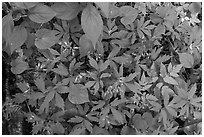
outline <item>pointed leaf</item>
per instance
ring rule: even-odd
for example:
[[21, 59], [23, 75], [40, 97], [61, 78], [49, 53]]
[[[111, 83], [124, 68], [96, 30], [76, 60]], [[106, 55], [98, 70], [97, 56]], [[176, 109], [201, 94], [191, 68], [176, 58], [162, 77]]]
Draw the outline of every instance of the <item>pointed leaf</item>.
[[42, 4], [39, 4], [34, 7], [30, 9], [30, 12], [29, 17], [33, 22], [40, 23], [45, 23], [51, 20], [56, 14], [56, 12], [51, 8], [47, 6]]
[[108, 17], [109, 19], [109, 2], [95, 2], [98, 7], [100, 7], [100, 8], [104, 13], [107, 19]]
[[59, 95], [61, 94], [56, 93], [55, 96], [55, 100], [56, 104], [55, 105], [60, 108], [64, 111], [64, 108], [65, 104], [63, 98]]
[[103, 22], [101, 17], [98, 11], [95, 7], [90, 4], [88, 4], [86, 8], [82, 11], [81, 21], [81, 25], [84, 31], [86, 36], [87, 36], [87, 38], [91, 40], [94, 47], [95, 48], [99, 37], [102, 33], [103, 29]]
[[194, 98], [193, 97], [196, 91], [197, 87], [196, 83], [195, 83], [190, 90], [188, 94], [188, 99]]
[[87, 55], [92, 51], [93, 51], [94, 48], [92, 43], [91, 40], [86, 37], [86, 35], [82, 35], [79, 40], [79, 46], [80, 56], [81, 58]]
[[94, 68], [97, 70], [98, 70], [98, 65], [96, 61], [90, 56], [89, 57], [89, 64]]
[[79, 4], [76, 2], [56, 2], [56, 4], [55, 2], [53, 6], [52, 4], [52, 8], [56, 13], [56, 17], [63, 20], [71, 20], [75, 18], [81, 10], [82, 9], [80, 5], [81, 4]]
[[130, 24], [134, 22], [138, 15], [138, 10], [137, 10], [134, 8], [130, 6], [123, 6], [120, 8], [121, 16], [122, 14], [121, 23], [124, 23], [122, 24], [126, 25]]
[[54, 72], [60, 75], [67, 76], [69, 74], [67, 69], [61, 62], [58, 66], [58, 68], [54, 68], [53, 71]]
[[45, 92], [45, 82], [43, 78], [42, 77], [42, 76], [34, 80], [35, 82], [35, 84], [38, 88], [40, 90], [43, 92]]
[[160, 37], [162, 35], [160, 34], [165, 34], [165, 32], [166, 30], [164, 25], [160, 24], [154, 29], [154, 33], [153, 36], [156, 37]]
[[178, 82], [173, 78], [169, 76], [167, 76], [163, 78], [165, 82], [173, 85], [178, 85]]
[[120, 112], [114, 108], [111, 108], [111, 110], [115, 119], [121, 124], [125, 123], [124, 122], [124, 118], [122, 114], [120, 113], [122, 112]]
[[59, 133], [64, 134], [65, 132], [65, 128], [63, 126], [60, 122], [55, 123], [57, 124], [51, 126], [52, 129], [54, 133]]
[[84, 119], [82, 117], [76, 116], [74, 117], [69, 120], [68, 121], [68, 122], [75, 123], [81, 123]]
[[11, 72], [15, 74], [21, 74], [22, 73], [29, 68], [28, 63], [23, 61], [22, 59], [18, 58], [17, 59], [12, 61], [11, 64], [12, 68], [11, 66]]

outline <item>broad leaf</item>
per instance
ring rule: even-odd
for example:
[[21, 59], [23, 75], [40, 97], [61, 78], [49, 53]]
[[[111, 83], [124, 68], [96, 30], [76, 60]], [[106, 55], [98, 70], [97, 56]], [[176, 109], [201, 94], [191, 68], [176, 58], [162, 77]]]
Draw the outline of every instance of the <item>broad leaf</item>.
[[88, 4], [86, 8], [83, 10], [81, 18], [81, 25], [84, 31], [86, 36], [87, 36], [87, 38], [91, 40], [94, 47], [95, 48], [97, 42], [99, 37], [102, 33], [103, 29], [103, 22], [101, 17], [98, 11], [95, 7], [90, 4]]
[[83, 8], [76, 2], [59, 2], [55, 3], [53, 6], [52, 4], [52, 8], [56, 13], [56, 17], [63, 20], [71, 20], [75, 18], [81, 10]]
[[160, 34], [165, 34], [165, 30], [166, 32], [165, 27], [165, 26], [161, 24], [160, 24], [154, 29], [154, 33], [153, 36], [156, 37], [160, 37], [162, 35]]
[[178, 85], [178, 82], [173, 78], [169, 76], [166, 76], [163, 78], [165, 82], [173, 85]]
[[29, 9], [37, 5], [38, 2], [15, 2], [15, 4], [16, 6], [21, 8], [24, 9]]
[[125, 123], [124, 122], [124, 118], [122, 114], [120, 113], [122, 112], [120, 112], [114, 108], [111, 108], [112, 113], [115, 119], [121, 124]]
[[11, 66], [11, 72], [15, 74], [21, 74], [22, 73], [29, 68], [28, 63], [23, 61], [21, 58], [17, 58], [17, 59], [12, 61], [11, 64], [12, 68]]
[[79, 48], [80, 56], [81, 58], [87, 55], [92, 51], [93, 51], [94, 48], [92, 43], [91, 40], [86, 37], [86, 35], [82, 35], [79, 40]]
[[121, 24], [122, 22], [125, 26], [134, 22], [138, 15], [138, 10], [137, 10], [134, 8], [130, 6], [122, 6], [120, 9], [121, 16], [122, 16], [121, 20]]
[[37, 38], [35, 40], [35, 44], [37, 48], [42, 49], [48, 49], [58, 42], [59, 41], [59, 37], [57, 36], [56, 36], [59, 32], [55, 30], [44, 29], [40, 29], [38, 30], [37, 30], [36, 34]]
[[39, 4], [34, 7], [30, 9], [30, 12], [29, 17], [33, 22], [40, 23], [45, 23], [49, 21], [54, 17], [55, 17], [56, 13], [53, 9], [48, 6], [41, 4]]
[[100, 8], [104, 13], [107, 19], [108, 17], [109, 19], [109, 2], [95, 2], [98, 7], [100, 7]]
[[9, 43], [10, 37], [12, 33], [14, 26], [14, 22], [12, 16], [12, 14], [8, 13], [10, 14], [5, 15], [2, 20], [2, 34], [3, 38], [8, 42], [6, 43]]
[[133, 117], [133, 124], [136, 129], [144, 131], [146, 130], [148, 126], [146, 121], [144, 120], [140, 114], [135, 114]]
[[79, 84], [75, 84], [71, 83], [71, 85], [70, 90], [71, 90], [68, 96], [68, 97], [71, 103], [72, 102], [74, 104], [82, 104], [86, 102], [90, 102], [89, 101], [88, 91], [85, 89], [83, 89], [83, 85]]
[[17, 49], [21, 47], [25, 42], [27, 38], [27, 32], [25, 28], [20, 26], [15, 26], [17, 27], [14, 27], [13, 31], [10, 37], [10, 42], [9, 40], [10, 44], [10, 48], [11, 54]]
[[192, 55], [188, 53], [179, 53], [179, 57], [180, 61], [183, 65], [185, 68], [192, 68], [194, 64], [194, 59]]
[[64, 134], [65, 133], [65, 129], [61, 123], [59, 122], [55, 123], [57, 124], [51, 125], [51, 127], [54, 133], [59, 133]]

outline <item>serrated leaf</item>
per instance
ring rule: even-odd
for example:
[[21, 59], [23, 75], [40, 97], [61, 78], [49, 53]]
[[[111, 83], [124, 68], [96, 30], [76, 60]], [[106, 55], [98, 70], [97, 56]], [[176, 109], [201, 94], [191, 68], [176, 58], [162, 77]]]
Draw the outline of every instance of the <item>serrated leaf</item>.
[[103, 108], [103, 107], [105, 104], [105, 102], [100, 100], [99, 99], [98, 104], [99, 105], [93, 106], [92, 111], [94, 111], [98, 109]]
[[175, 117], [177, 117], [177, 111], [176, 113], [175, 109], [171, 108], [173, 107], [167, 106], [166, 107], [167, 110], [170, 114], [171, 115]]
[[101, 17], [98, 11], [95, 7], [90, 4], [88, 4], [86, 8], [82, 11], [81, 21], [81, 25], [84, 31], [86, 36], [87, 36], [87, 38], [91, 40], [94, 47], [95, 50], [96, 44], [97, 42], [99, 37], [102, 33], [103, 29], [103, 22]]
[[30, 95], [29, 99], [31, 99], [35, 101], [35, 100], [43, 98], [45, 95], [41, 92], [32, 92]]
[[96, 61], [90, 56], [89, 57], [89, 64], [94, 68], [97, 70], [98, 70], [98, 65]]
[[79, 40], [79, 48], [80, 56], [81, 58], [87, 55], [92, 51], [93, 51], [94, 48], [92, 43], [91, 40], [86, 37], [86, 35], [82, 35]]
[[13, 66], [11, 68], [11, 72], [15, 74], [21, 74], [22, 73], [29, 68], [28, 63], [23, 61], [21, 58], [18, 58], [16, 59], [11, 62], [11, 66]]
[[125, 123], [124, 122], [124, 118], [122, 114], [120, 113], [122, 112], [120, 112], [114, 108], [111, 108], [111, 110], [115, 119], [121, 124]]
[[40, 90], [44, 93], [45, 93], [45, 81], [42, 77], [42, 76], [34, 80], [35, 84], [38, 88]]
[[137, 10], [134, 8], [130, 6], [123, 6], [120, 8], [120, 12], [122, 16], [121, 20], [121, 24], [122, 22], [125, 26], [126, 25], [130, 24], [134, 22], [138, 15], [138, 10]]
[[133, 122], [134, 126], [136, 129], [144, 131], [146, 129], [147, 129], [148, 126], [146, 122], [142, 117], [140, 114], [135, 114], [133, 117]]
[[13, 96], [15, 97], [13, 100], [14, 102], [19, 104], [25, 101], [27, 98], [23, 93], [17, 93]]
[[84, 124], [87, 130], [88, 130], [91, 134], [93, 130], [92, 126], [93, 126], [88, 120], [84, 120]]
[[48, 6], [41, 4], [39, 4], [34, 7], [30, 9], [30, 12], [29, 17], [33, 22], [40, 23], [45, 23], [51, 20], [56, 14], [56, 13], [53, 9]]
[[58, 68], [56, 68], [52, 69], [52, 71], [60, 75], [67, 76], [69, 74], [67, 69], [61, 62], [58, 66]]
[[111, 101], [111, 106], [118, 106], [118, 105], [127, 101], [125, 98], [120, 99], [119, 101], [117, 97], [112, 103]]
[[108, 17], [109, 19], [109, 2], [95, 2], [98, 7], [100, 7], [100, 8], [104, 13], [107, 19]]
[[169, 76], [165, 76], [163, 79], [165, 82], [173, 85], [178, 85], [178, 82], [173, 78]]
[[57, 36], [56, 36], [59, 32], [55, 30], [44, 29], [41, 29], [37, 30], [36, 34], [37, 38], [35, 40], [35, 46], [39, 49], [48, 49], [54, 45], [59, 41], [59, 37]]
[[84, 119], [82, 117], [76, 116], [67, 121], [68, 122], [77, 123], [81, 123]]
[[9, 40], [11, 54], [17, 49], [21, 47], [25, 42], [27, 38], [27, 34], [28, 36], [26, 29], [24, 27], [20, 26], [15, 26], [10, 37], [10, 42]]
[[192, 68], [194, 64], [194, 59], [192, 55], [188, 53], [179, 53], [179, 59], [181, 63], [182, 63], [185, 68]]
[[125, 82], [129, 82], [135, 78], [137, 74], [136, 71], [135, 73], [131, 73], [129, 76], [125, 77], [124, 83]]
[[101, 73], [103, 71], [106, 70], [110, 63], [109, 60], [107, 60], [103, 63], [101, 63], [99, 69]]
[[81, 4], [79, 4], [76, 2], [56, 2], [56, 4], [55, 2], [53, 6], [52, 4], [52, 8], [56, 13], [56, 17], [63, 20], [71, 20], [75, 18], [81, 10], [82, 9], [80, 5]]
[[72, 82], [70, 89], [71, 90], [68, 96], [68, 97], [71, 103], [72, 102], [74, 104], [82, 104], [86, 102], [90, 102], [89, 101], [88, 91], [85, 89], [83, 89], [83, 85], [79, 84], [73, 84]]
[[138, 83], [134, 82], [134, 84], [126, 83], [124, 83], [130, 90], [136, 93], [140, 93], [141, 87]]
[[61, 94], [65, 93], [69, 93], [70, 92], [70, 88], [66, 86], [58, 86], [56, 90], [57, 90], [58, 93], [63, 93]]
[[197, 89], [197, 87], [196, 82], [192, 87], [188, 93], [188, 99], [194, 98], [193, 97]]
[[78, 128], [72, 129], [72, 131], [68, 134], [71, 135], [78, 135], [82, 134], [85, 130], [84, 126], [83, 128]]
[[61, 94], [56, 93], [55, 96], [55, 102], [56, 104], [55, 105], [60, 108], [64, 111], [64, 108], [65, 104], [63, 98], [59, 95]]
[[39, 113], [43, 113], [44, 111], [44, 109], [47, 114], [49, 109], [49, 104], [52, 99], [54, 98], [56, 91], [54, 90], [52, 90], [50, 91], [49, 92], [46, 96], [43, 103], [41, 105], [39, 111]]
[[162, 63], [161, 62], [160, 69], [160, 74], [163, 78], [164, 77], [167, 75], [167, 71], [165, 65]]

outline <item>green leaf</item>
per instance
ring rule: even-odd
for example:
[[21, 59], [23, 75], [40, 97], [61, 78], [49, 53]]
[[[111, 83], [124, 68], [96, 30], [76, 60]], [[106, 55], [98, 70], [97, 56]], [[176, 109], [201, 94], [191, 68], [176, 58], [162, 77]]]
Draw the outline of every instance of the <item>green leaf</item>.
[[87, 55], [92, 51], [93, 51], [94, 48], [92, 43], [91, 40], [86, 37], [86, 35], [82, 35], [79, 40], [79, 46], [80, 58], [81, 58]]
[[61, 62], [58, 66], [58, 68], [56, 68], [52, 69], [52, 71], [60, 75], [67, 76], [69, 74], [67, 69]]
[[94, 105], [91, 111], [94, 111], [98, 109], [103, 108], [103, 107], [105, 104], [105, 102], [100, 100], [97, 102], [99, 104], [95, 106]]
[[31, 99], [35, 101], [35, 100], [43, 98], [45, 95], [41, 92], [32, 92], [30, 95], [29, 99]]
[[124, 83], [129, 89], [135, 93], [142, 93], [140, 92], [141, 88], [141, 87], [138, 83], [134, 82], [134, 84], [126, 83]]
[[153, 23], [156, 24], [160, 23], [164, 20], [156, 14], [150, 14], [150, 18]]
[[21, 58], [18, 58], [16, 59], [11, 62], [11, 66], [13, 66], [11, 68], [11, 72], [15, 74], [21, 74], [22, 73], [29, 68], [28, 63], [23, 61]]
[[15, 26], [10, 37], [10, 42], [9, 40], [10, 44], [10, 48], [11, 54], [17, 49], [21, 47], [25, 42], [27, 38], [27, 32], [25, 28], [20, 26]]
[[178, 85], [178, 82], [173, 78], [167, 75], [168, 76], [166, 76], [162, 79], [167, 83], [174, 85]]
[[21, 82], [16, 84], [18, 87], [18, 89], [19, 87], [24, 94], [27, 90], [28, 92], [29, 87], [28, 82], [27, 84], [24, 80], [24, 82]]
[[19, 104], [24, 102], [27, 98], [23, 93], [17, 93], [13, 96], [15, 97], [13, 100], [14, 102]]
[[188, 93], [188, 99], [194, 98], [193, 97], [197, 89], [197, 87], [196, 82], [192, 87]]
[[101, 63], [99, 69], [101, 73], [103, 71], [106, 70], [110, 63], [109, 60], [107, 60], [103, 63]]
[[92, 133], [93, 131], [92, 125], [93, 126], [88, 120], [84, 120], [84, 125], [89, 132]]
[[71, 135], [80, 135], [86, 130], [83, 126], [82, 128], [76, 128], [72, 129], [72, 131], [68, 134]]
[[88, 56], [89, 58], [89, 63], [91, 66], [97, 70], [99, 69], [98, 66], [97, 62], [90, 56]]
[[115, 119], [121, 124], [125, 123], [124, 122], [124, 118], [122, 114], [120, 113], [122, 112], [120, 112], [114, 108], [111, 108], [112, 113]]
[[89, 4], [88, 4], [86, 8], [82, 11], [81, 21], [81, 25], [84, 31], [86, 36], [87, 36], [87, 38], [91, 40], [94, 47], [95, 48], [97, 42], [99, 37], [102, 33], [103, 29], [103, 22], [101, 17], [98, 11], [93, 5]]
[[38, 132], [42, 131], [42, 130], [44, 127], [44, 123], [38, 123], [34, 125], [32, 131], [32, 133], [35, 134], [33, 135], [38, 134]]
[[56, 93], [55, 96], [55, 100], [56, 104], [55, 105], [60, 108], [64, 111], [64, 109], [65, 103], [63, 99], [60, 95], [61, 94]]
[[53, 9], [47, 6], [42, 4], [39, 4], [34, 7], [30, 9], [30, 12], [29, 17], [33, 22], [40, 23], [45, 23], [49, 21], [54, 17], [55, 17], [56, 13]]
[[179, 59], [181, 63], [182, 65], [183, 63], [183, 67], [188, 68], [192, 68], [194, 64], [194, 59], [192, 55], [188, 53], [178, 53], [179, 55]]
[[35, 84], [38, 88], [40, 90], [44, 93], [45, 93], [45, 82], [42, 76], [34, 80]]
[[89, 88], [93, 86], [96, 82], [97, 81], [89, 81], [85, 84], [85, 88]]
[[83, 85], [79, 84], [75, 84], [71, 83], [71, 85], [70, 90], [71, 90], [68, 96], [68, 97], [71, 103], [72, 102], [74, 104], [82, 104], [86, 102], [90, 102], [89, 101], [88, 91], [85, 89], [83, 89]]
[[120, 9], [121, 16], [122, 16], [121, 20], [121, 24], [122, 22], [125, 26], [134, 22], [138, 15], [138, 10], [137, 10], [134, 8], [130, 6], [122, 6]]
[[51, 8], [56, 12], [56, 17], [63, 20], [71, 20], [75, 18], [82, 9], [82, 7], [76, 2], [57, 2], [53, 4]]
[[142, 117], [143, 117], [143, 118], [146, 122], [149, 127], [151, 127], [153, 123], [153, 118], [151, 113], [147, 112], [145, 112]]
[[36, 34], [37, 38], [35, 40], [35, 46], [39, 49], [48, 49], [54, 45], [59, 41], [59, 37], [57, 36], [56, 36], [59, 32], [55, 30], [44, 29], [41, 29], [37, 30]]
[[100, 6], [100, 8], [104, 13], [107, 19], [108, 17], [109, 19], [109, 2], [95, 2], [95, 3], [99, 8]]
[[122, 103], [125, 103], [127, 100], [124, 98], [123, 98], [119, 100], [118, 99], [117, 97], [112, 103], [111, 101], [111, 106], [117, 106]]
[[57, 90], [57, 92], [62, 94], [65, 93], [69, 93], [70, 92], [70, 88], [66, 86], [58, 86], [56, 90]]

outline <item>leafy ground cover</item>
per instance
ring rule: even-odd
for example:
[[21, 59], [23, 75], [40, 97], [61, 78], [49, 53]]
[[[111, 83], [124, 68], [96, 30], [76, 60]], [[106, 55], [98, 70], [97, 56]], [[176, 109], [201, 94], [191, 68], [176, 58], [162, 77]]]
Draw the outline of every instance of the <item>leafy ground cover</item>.
[[202, 134], [202, 44], [202, 3], [196, 2], [171, 2], [166, 3], [150, 2], [97, 2], [93, 3], [63, 2], [22, 2], [2, 2], [2, 39], [3, 77], [2, 82], [3, 96], [2, 100], [3, 122], [3, 134], [40, 134], [48, 135], [52, 134], [89, 135], [103, 134], [108, 135], [139, 135], [188, 134]]

